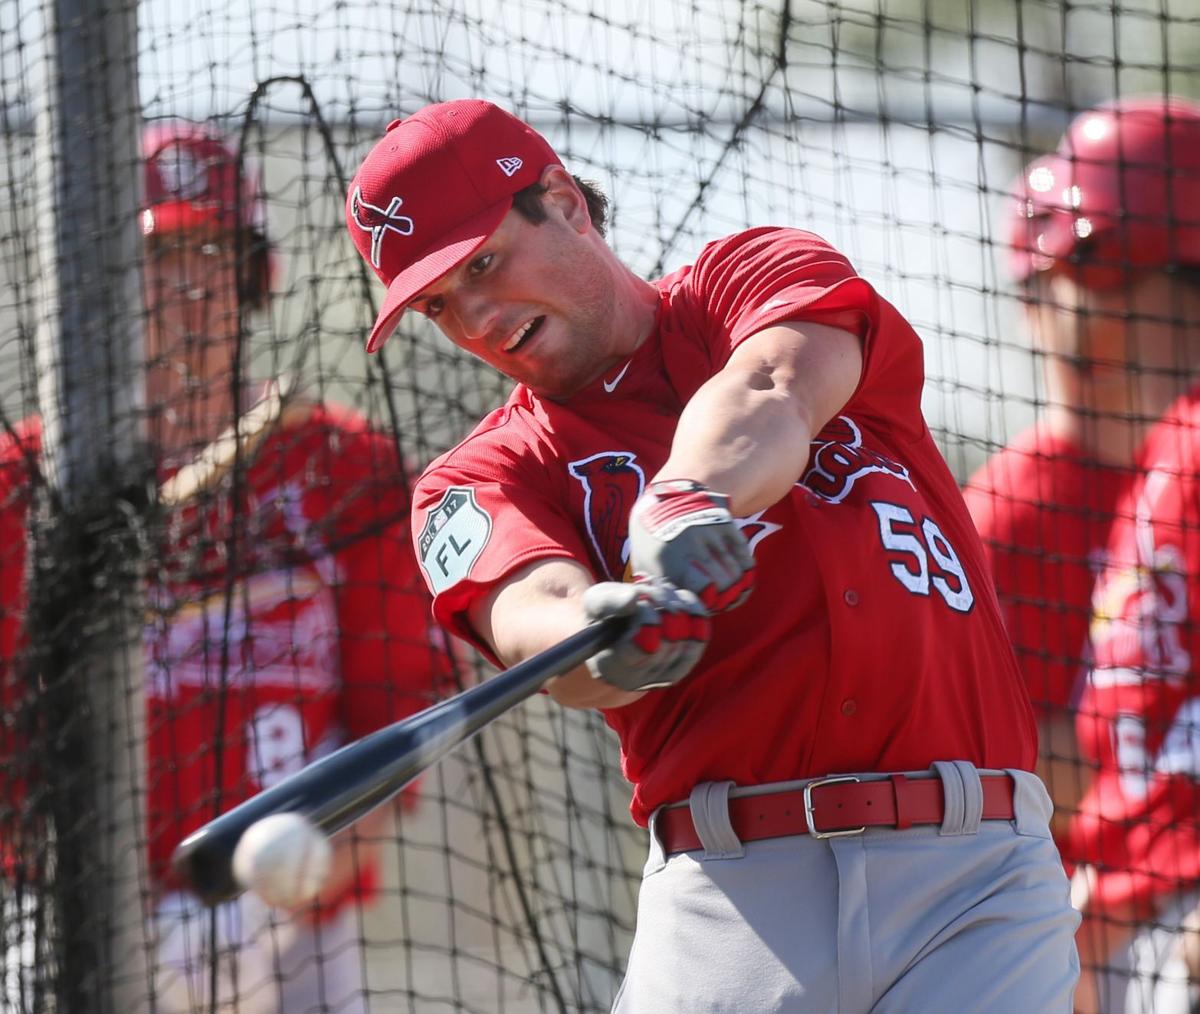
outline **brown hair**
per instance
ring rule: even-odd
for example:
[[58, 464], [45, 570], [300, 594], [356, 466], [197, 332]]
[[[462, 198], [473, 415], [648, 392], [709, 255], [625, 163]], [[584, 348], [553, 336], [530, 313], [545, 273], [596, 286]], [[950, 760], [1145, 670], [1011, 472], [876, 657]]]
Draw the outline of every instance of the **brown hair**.
[[[596, 183], [582, 179], [572, 174], [572, 178], [584, 196], [591, 221], [594, 227], [601, 236], [606, 235], [609, 200]], [[514, 194], [513, 205], [530, 223], [538, 224], [547, 220], [547, 214], [541, 202], [541, 198], [548, 188], [540, 183], [534, 183]]]

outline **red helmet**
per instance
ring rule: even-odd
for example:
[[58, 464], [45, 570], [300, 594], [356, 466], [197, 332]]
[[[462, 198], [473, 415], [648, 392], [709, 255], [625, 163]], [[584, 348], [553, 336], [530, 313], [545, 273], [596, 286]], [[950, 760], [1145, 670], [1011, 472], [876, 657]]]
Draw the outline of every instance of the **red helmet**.
[[230, 232], [242, 227], [262, 235], [264, 229], [263, 207], [257, 175], [246, 168], [239, 177], [236, 155], [222, 138], [202, 125], [179, 121], [147, 125], [142, 134], [142, 155], [145, 172], [144, 204], [141, 218], [143, 235], [182, 231], [204, 226], [214, 226]]
[[1082, 284], [1098, 289], [1120, 285], [1131, 270], [1178, 264], [1200, 265], [1200, 105], [1183, 99], [1162, 96], [1120, 100], [1079, 115], [1065, 133], [1056, 152], [1030, 163], [1018, 184], [1010, 238], [1010, 269], [1019, 282], [1036, 273], [1057, 269], [1070, 270]]

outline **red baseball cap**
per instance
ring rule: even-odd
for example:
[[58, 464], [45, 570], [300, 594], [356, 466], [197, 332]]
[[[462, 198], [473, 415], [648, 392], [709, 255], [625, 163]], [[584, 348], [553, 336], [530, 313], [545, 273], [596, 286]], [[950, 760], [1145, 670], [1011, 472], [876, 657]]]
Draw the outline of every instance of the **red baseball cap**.
[[232, 231], [241, 228], [263, 231], [264, 219], [261, 195], [256, 174], [248, 169], [239, 174], [236, 155], [222, 137], [202, 125], [183, 121], [171, 121], [148, 125], [142, 133], [142, 157], [144, 169], [144, 202], [141, 216], [142, 232], [146, 236], [209, 227]]
[[1086, 286], [1099, 290], [1122, 284], [1133, 271], [1176, 264], [1200, 265], [1200, 103], [1171, 96], [1129, 97], [1091, 109], [1075, 118], [1054, 153], [1041, 157], [1027, 166], [1015, 190], [1010, 217], [1010, 270], [1018, 282], [1047, 271], [1070, 271]]
[[387, 287], [387, 294], [367, 344], [367, 352], [376, 352], [390, 337], [411, 300], [429, 285], [455, 268], [486, 241], [511, 209], [515, 193], [539, 181], [545, 166], [562, 163], [545, 139], [525, 123], [488, 101], [469, 99], [428, 105], [406, 119], [393, 121], [360, 166], [350, 186], [346, 206], [347, 227], [358, 250]]

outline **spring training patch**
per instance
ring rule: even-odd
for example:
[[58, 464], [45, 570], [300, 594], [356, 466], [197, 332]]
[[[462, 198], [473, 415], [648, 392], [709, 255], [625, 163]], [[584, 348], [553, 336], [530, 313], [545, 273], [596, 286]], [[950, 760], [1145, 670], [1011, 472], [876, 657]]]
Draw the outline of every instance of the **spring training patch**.
[[467, 576], [489, 540], [492, 529], [492, 520], [487, 512], [477, 504], [473, 487], [449, 487], [438, 504], [429, 510], [418, 540], [420, 563], [435, 594], [440, 594]]

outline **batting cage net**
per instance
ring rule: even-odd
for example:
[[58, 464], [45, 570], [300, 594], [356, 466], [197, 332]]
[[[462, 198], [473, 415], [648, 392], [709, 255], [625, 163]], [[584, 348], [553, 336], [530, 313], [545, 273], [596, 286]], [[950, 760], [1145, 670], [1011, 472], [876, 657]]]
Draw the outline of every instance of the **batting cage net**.
[[[435, 629], [408, 522], [412, 479], [506, 397], [511, 383], [455, 348], [416, 314], [377, 356], [363, 346], [384, 292], [350, 244], [343, 215], [349, 178], [389, 122], [429, 102], [478, 95], [533, 123], [575, 173], [609, 195], [608, 243], [637, 274], [652, 278], [692, 260], [704, 242], [756, 224], [794, 225], [826, 237], [914, 324], [926, 346], [925, 414], [980, 524], [1041, 727], [1043, 772], [1059, 807], [1055, 828], [1090, 943], [1080, 946], [1107, 1011], [1188, 1011], [1200, 982], [1199, 708], [1195, 668], [1194, 437], [1188, 399], [1200, 352], [1200, 193], [1200, 22], [1193, 0], [773, 0], [666, 2], [551, 0], [236, 4], [163, 0], [0, 0], [0, 859], [0, 1002], [6, 1011], [608, 1011], [623, 974], [647, 841], [631, 820], [615, 739], [598, 713], [566, 710], [539, 696], [495, 723], [335, 845], [333, 888], [295, 913], [243, 899], [211, 911], [187, 894], [168, 868], [173, 846], [207, 820], [336, 748], [489, 676], [488, 665]], [[897, 544], [892, 567], [925, 567]]]

